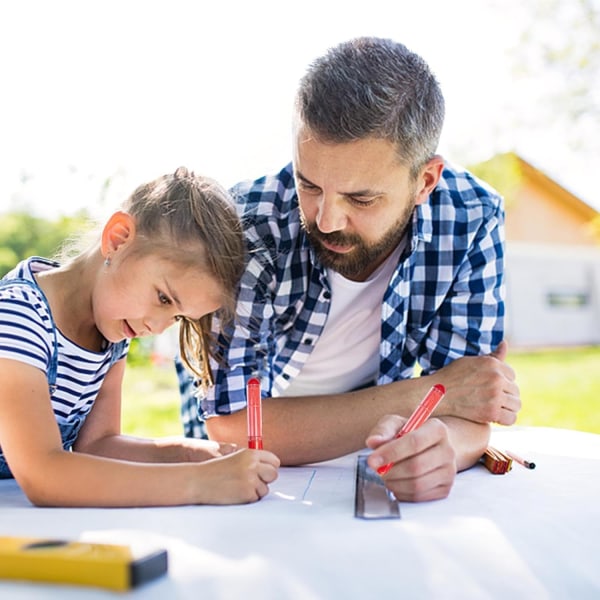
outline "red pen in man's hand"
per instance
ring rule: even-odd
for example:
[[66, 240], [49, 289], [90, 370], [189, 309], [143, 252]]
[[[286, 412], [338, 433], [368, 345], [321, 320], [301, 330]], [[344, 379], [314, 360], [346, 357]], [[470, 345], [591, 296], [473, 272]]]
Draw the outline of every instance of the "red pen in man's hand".
[[256, 378], [252, 378], [248, 380], [246, 388], [247, 392], [247, 415], [248, 437], [248, 448], [253, 449], [263, 449], [262, 430], [262, 415], [261, 394], [260, 381]]
[[[397, 439], [421, 426], [433, 412], [445, 394], [445, 390], [444, 385], [437, 384], [432, 387], [394, 438]], [[393, 467], [393, 462], [382, 466], [377, 469], [378, 474], [385, 475]]]

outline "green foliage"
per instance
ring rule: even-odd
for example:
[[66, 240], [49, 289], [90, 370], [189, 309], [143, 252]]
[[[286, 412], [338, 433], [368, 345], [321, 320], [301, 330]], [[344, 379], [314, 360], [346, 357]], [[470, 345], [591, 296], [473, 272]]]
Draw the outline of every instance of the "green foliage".
[[152, 350], [152, 338], [148, 337], [143, 338], [135, 338], [131, 340], [127, 358], [127, 362], [128, 366], [150, 366]]
[[474, 165], [469, 166], [470, 171], [475, 175], [492, 186], [504, 197], [506, 206], [508, 207], [515, 202], [515, 195], [522, 182], [523, 176], [521, 167], [518, 157], [512, 152], [497, 155], [487, 161]]
[[1, 215], [0, 222], [0, 278], [10, 270], [21, 260], [33, 255], [52, 258], [66, 241], [81, 234], [89, 229], [90, 223], [86, 213], [81, 213], [74, 216], [63, 216], [54, 221], [38, 217], [22, 212], [14, 212]]
[[179, 410], [180, 402], [174, 365], [157, 366], [151, 365], [148, 361], [145, 365], [132, 367], [129, 362], [126, 369], [123, 388], [122, 430], [125, 434], [143, 437], [157, 437], [181, 435], [183, 431], [179, 416]]

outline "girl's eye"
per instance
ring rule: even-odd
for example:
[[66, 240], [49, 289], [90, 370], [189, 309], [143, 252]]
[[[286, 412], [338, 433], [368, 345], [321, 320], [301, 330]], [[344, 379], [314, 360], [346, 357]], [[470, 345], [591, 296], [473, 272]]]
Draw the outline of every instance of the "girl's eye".
[[168, 296], [161, 292], [158, 293], [159, 302], [164, 305], [170, 305], [171, 303], [171, 301]]

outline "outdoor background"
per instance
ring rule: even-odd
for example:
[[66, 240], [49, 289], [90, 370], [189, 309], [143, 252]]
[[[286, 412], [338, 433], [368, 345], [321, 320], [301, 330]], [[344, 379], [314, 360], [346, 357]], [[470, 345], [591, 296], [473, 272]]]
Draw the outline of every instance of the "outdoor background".
[[0, 3], [0, 200], [2, 208], [26, 208], [52, 216], [82, 207], [95, 213], [115, 205], [138, 184], [183, 165], [219, 179], [226, 185], [282, 167], [290, 158], [291, 105], [296, 85], [309, 63], [333, 45], [360, 34], [392, 37], [423, 56], [439, 79], [447, 101], [447, 118], [440, 151], [453, 161], [463, 164], [478, 163], [501, 151], [515, 150], [583, 199], [600, 209], [595, 183], [600, 156], [598, 125], [600, 114], [600, 0], [429, 0], [423, 3], [412, 0], [271, 0], [203, 2], [196, 0], [21, 0]]
[[[184, 165], [228, 185], [278, 169], [290, 160], [290, 119], [294, 88], [309, 63], [331, 46], [358, 35], [392, 36], [423, 56], [437, 75], [447, 99], [447, 118], [440, 151], [457, 164], [472, 165], [505, 151], [515, 151], [596, 209], [600, 209], [596, 180], [600, 154], [600, 0], [431, 0], [422, 3], [404, 0], [337, 0], [206, 2], [177, 0], [117, 1], [22, 0], [0, 3], [0, 274], [28, 254], [51, 255], [62, 240], [113, 209], [140, 183]], [[600, 350], [596, 348], [555, 348], [532, 351], [512, 347], [509, 361], [517, 371], [524, 404], [518, 423], [567, 427], [600, 432]], [[142, 434], [179, 434], [178, 401], [172, 365], [149, 365], [149, 349], [137, 347], [126, 378], [125, 430]]]

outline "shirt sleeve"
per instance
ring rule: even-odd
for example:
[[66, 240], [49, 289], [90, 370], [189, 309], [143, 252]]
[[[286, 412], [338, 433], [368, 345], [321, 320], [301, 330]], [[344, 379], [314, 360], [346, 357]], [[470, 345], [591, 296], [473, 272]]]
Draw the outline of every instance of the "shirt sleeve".
[[270, 353], [269, 348], [273, 344], [271, 322], [274, 314], [272, 295], [271, 291], [275, 272], [271, 256], [262, 239], [253, 228], [248, 228], [246, 233], [249, 258], [241, 281], [234, 323], [219, 336], [218, 344], [223, 350], [219, 362], [213, 361], [212, 366], [216, 384], [200, 400], [201, 416], [205, 418], [219, 414], [229, 414], [244, 408], [246, 404], [245, 384], [248, 378], [260, 374], [262, 392], [270, 395], [271, 385], [271, 370], [267, 365]]
[[[429, 374], [446, 365], [453, 360], [462, 356], [487, 354], [494, 350], [504, 336], [505, 289], [504, 284], [504, 212], [501, 198], [494, 196], [482, 202], [483, 218], [470, 220], [477, 224], [476, 230], [470, 238], [465, 253], [457, 252], [461, 258], [450, 286], [437, 310], [422, 344], [418, 361], [425, 374]], [[468, 228], [469, 223], [463, 225]]]
[[25, 289], [18, 284], [0, 290], [0, 357], [26, 363], [47, 373], [52, 355], [52, 329], [49, 323], [43, 303], [33, 290]]

